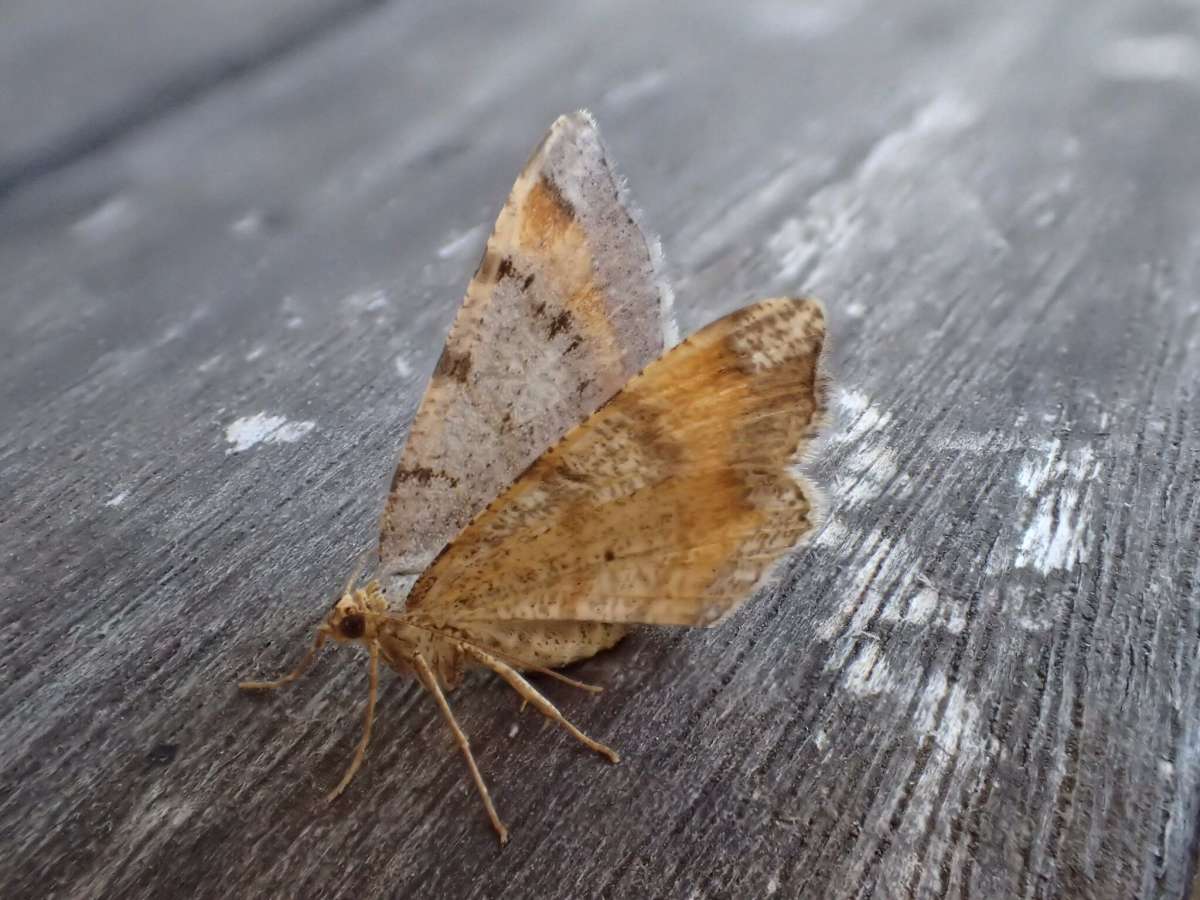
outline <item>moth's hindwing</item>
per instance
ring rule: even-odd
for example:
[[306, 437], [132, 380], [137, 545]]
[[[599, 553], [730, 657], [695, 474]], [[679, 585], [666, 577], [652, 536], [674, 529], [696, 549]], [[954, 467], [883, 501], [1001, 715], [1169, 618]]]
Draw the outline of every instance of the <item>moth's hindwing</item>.
[[408, 607], [447, 623], [513, 620], [708, 625], [732, 611], [754, 591], [777, 559], [815, 528], [819, 513], [818, 493], [793, 467], [825, 421], [826, 399], [820, 363], [825, 333], [824, 310], [812, 300], [777, 299], [760, 302], [712, 323], [647, 367], [605, 406], [565, 436], [489, 506], [442, 553], [412, 588]]

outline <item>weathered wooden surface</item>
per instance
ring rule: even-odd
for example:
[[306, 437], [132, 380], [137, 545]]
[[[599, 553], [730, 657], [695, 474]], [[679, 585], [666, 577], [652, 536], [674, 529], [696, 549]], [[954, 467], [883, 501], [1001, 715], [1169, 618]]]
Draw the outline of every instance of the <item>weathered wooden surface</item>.
[[[451, 4], [360, 6], [288, 45], [264, 11], [249, 42], [240, 11], [189, 46], [188, 28], [166, 29], [180, 56], [121, 71], [123, 121], [81, 92], [36, 141], [4, 129], [8, 178], [0, 211], [0, 635], [0, 879], [5, 897], [278, 896], [362, 897], [1186, 896], [1193, 878], [1200, 799], [1200, 471], [1197, 393], [1200, 365], [1200, 12], [1185, 3], [876, 3], [606, 4], [460, 8]], [[785, 584], [713, 632], [641, 634], [575, 672], [610, 687], [599, 699], [545, 686], [584, 729], [623, 751], [623, 765], [607, 767], [519, 703], [495, 678], [475, 678], [452, 698], [514, 836], [499, 849], [434, 705], [412, 684], [388, 679], [368, 766], [335, 806], [321, 800], [353, 752], [365, 690], [364, 660], [332, 651], [309, 679], [270, 699], [240, 696], [233, 681], [288, 666], [374, 530], [391, 463], [491, 220], [528, 149], [557, 112], [592, 106], [650, 224], [662, 233], [685, 331], [756, 296], [804, 290], [823, 296], [832, 313], [840, 419], [816, 468], [832, 494], [829, 526], [795, 560]], [[97, 77], [84, 43], [69, 52], [23, 56], [3, 109], [29, 110], [54, 101], [50, 71]], [[209, 82], [186, 80], [220, 47], [279, 47]], [[39, 34], [75, 7], [26, 4], [20, 27]], [[136, 106], [166, 84], [194, 85], [155, 110]], [[137, 44], [134, 3], [105, 6]], [[105, 140], [71, 143], [100, 120]]]

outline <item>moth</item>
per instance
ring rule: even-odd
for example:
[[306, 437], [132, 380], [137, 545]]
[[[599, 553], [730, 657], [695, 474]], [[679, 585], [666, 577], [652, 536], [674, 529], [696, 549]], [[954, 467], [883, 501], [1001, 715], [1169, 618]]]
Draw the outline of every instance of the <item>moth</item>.
[[509, 836], [445, 696], [470, 668], [489, 669], [582, 744], [616, 764], [619, 754], [577, 729], [522, 673], [540, 673], [592, 692], [601, 690], [553, 671], [613, 646], [633, 625], [709, 626], [725, 618], [756, 591], [782, 556], [817, 527], [820, 494], [795, 468], [825, 422], [826, 392], [821, 363], [825, 334], [825, 312], [814, 299], [770, 298], [723, 317], [664, 352], [672, 337], [669, 290], [659, 271], [659, 252], [637, 224], [590, 115], [583, 111], [557, 119], [527, 162], [498, 218], [414, 420], [386, 499], [376, 575], [361, 588], [353, 576], [316, 632], [313, 645], [295, 671], [273, 682], [242, 682], [243, 690], [276, 689], [301, 677], [327, 640], [363, 647], [370, 659], [364, 729], [351, 763], [329, 799], [339, 796], [362, 765], [372, 731], [381, 663], [418, 679], [434, 698], [463, 755], [500, 843]]

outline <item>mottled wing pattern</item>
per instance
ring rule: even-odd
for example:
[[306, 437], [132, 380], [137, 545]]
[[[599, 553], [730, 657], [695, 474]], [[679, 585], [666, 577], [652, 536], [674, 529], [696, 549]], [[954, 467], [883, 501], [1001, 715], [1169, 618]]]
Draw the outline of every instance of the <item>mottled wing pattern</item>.
[[776, 560], [816, 526], [819, 505], [814, 488], [793, 469], [825, 419], [825, 389], [819, 366], [825, 333], [823, 308], [813, 300], [765, 300], [714, 322], [650, 365], [613, 399], [544, 454], [450, 544], [412, 588], [408, 609], [444, 623], [551, 621], [709, 625], [733, 610], [753, 592]]
[[670, 334], [669, 290], [657, 271], [657, 244], [650, 245], [623, 200], [623, 188], [611, 168], [591, 116], [582, 112], [558, 118], [527, 163], [501, 212], [417, 414], [390, 489], [381, 529], [381, 575], [421, 572], [444, 545], [548, 446], [613, 395], [628, 379], [662, 352], [665, 334]]

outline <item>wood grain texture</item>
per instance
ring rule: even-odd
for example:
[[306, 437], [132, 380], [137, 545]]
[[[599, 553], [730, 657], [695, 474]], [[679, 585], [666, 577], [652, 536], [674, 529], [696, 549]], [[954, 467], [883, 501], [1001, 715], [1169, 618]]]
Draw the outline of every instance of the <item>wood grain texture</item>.
[[[132, 127], [48, 177], [20, 179], [0, 204], [0, 636], [0, 880], [6, 897], [310, 896], [543, 897], [1176, 897], [1192, 895], [1200, 811], [1200, 429], [1196, 412], [1200, 365], [1200, 18], [1182, 2], [863, 3], [814, 4], [532, 5], [503, 13], [455, 4], [383, 6]], [[758, 296], [813, 293], [829, 307], [837, 421], [815, 472], [830, 492], [830, 519], [778, 587], [711, 632], [640, 633], [570, 673], [609, 687], [598, 699], [538, 682], [579, 728], [621, 751], [621, 766], [602, 765], [489, 677], [471, 676], [453, 701], [514, 833], [508, 848], [496, 848], [437, 710], [415, 683], [386, 679], [367, 765], [335, 806], [322, 803], [353, 752], [366, 683], [365, 661], [334, 653], [285, 695], [248, 699], [233, 682], [290, 664], [359, 553], [371, 545], [395, 453], [495, 214], [532, 141], [557, 113], [589, 105], [667, 251], [684, 333]], [[87, 48], [27, 66], [83, 66]]]
[[143, 127], [268, 64], [296, 52], [380, 5], [381, 0], [299, 0], [245, 4], [223, 0], [145, 4], [134, 0], [115, 0], [80, 5], [59, 0], [13, 0], [5, 4], [0, 32], [0, 108], [0, 196], [59, 171]]

